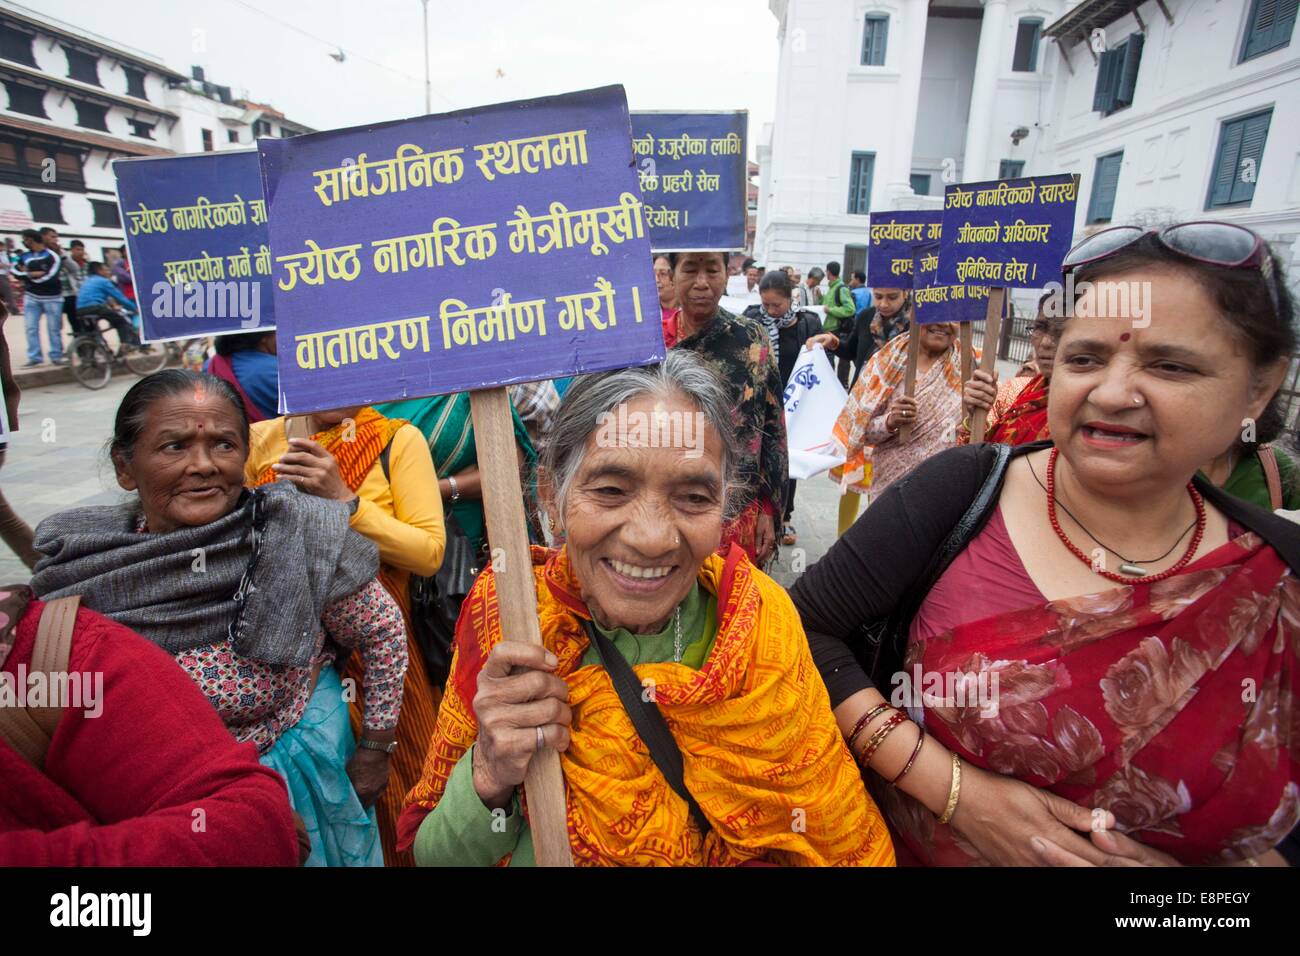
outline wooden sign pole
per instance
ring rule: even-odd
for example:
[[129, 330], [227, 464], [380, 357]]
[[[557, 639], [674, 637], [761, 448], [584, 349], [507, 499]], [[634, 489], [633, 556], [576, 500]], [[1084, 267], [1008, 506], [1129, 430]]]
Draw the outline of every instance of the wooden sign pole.
[[313, 432], [310, 423], [310, 415], [293, 415], [285, 417], [284, 425], [286, 441], [296, 438], [311, 439]]
[[959, 345], [961, 356], [961, 381], [965, 383], [971, 380], [972, 376], [974, 363], [972, 327], [970, 322], [960, 322], [959, 327]]
[[[918, 367], [920, 347], [920, 327], [916, 321], [914, 312], [909, 327], [909, 337], [906, 368], [904, 383], [904, 396], [914, 396]], [[912, 423], [900, 426], [898, 433], [898, 442], [902, 444], [909, 441], [912, 433]]]
[[[991, 373], [996, 368], [997, 345], [1000, 336], [1006, 289], [1001, 287], [991, 288], [986, 309], [986, 317], [984, 331], [984, 343], [980, 366], [983, 371]], [[984, 441], [987, 425], [987, 409], [976, 409], [972, 415], [971, 434], [971, 444]]]
[[[503, 636], [507, 639], [542, 644], [523, 498], [509, 398], [505, 387], [470, 392], [472, 417], [482, 485], [482, 496], [489, 538], [493, 549], [496, 587]], [[572, 867], [562, 767], [558, 752], [547, 746], [536, 753], [530, 762], [525, 781], [530, 827], [538, 866]]]

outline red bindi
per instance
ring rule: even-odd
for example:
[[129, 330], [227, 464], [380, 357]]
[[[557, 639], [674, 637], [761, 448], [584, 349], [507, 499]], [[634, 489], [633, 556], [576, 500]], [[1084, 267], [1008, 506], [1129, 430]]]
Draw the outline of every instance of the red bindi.
[[1120, 342], [1127, 342], [1131, 338], [1131, 334], [1126, 332], [1120, 336]]

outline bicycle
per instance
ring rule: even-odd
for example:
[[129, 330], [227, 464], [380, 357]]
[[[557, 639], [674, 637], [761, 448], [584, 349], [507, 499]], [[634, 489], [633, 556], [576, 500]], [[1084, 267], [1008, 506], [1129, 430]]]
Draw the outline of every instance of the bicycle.
[[124, 342], [116, 354], [111, 350], [103, 336], [105, 319], [87, 316], [84, 320], [86, 324], [73, 339], [70, 349], [73, 375], [82, 386], [95, 391], [106, 386], [111, 379], [114, 366], [123, 364], [136, 375], [143, 377], [160, 370], [168, 363], [168, 350], [147, 345], [130, 346]]

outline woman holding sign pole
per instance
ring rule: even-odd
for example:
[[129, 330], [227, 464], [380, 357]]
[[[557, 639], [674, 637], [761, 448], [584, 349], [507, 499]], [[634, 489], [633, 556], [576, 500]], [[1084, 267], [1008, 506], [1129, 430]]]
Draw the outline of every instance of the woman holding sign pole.
[[[850, 490], [860, 495], [869, 489], [875, 498], [913, 468], [954, 443], [961, 402], [961, 358], [955, 323], [933, 323], [920, 325], [890, 341], [869, 359], [834, 427], [834, 435], [847, 452], [843, 470], [849, 474], [870, 464], [870, 480], [849, 485]], [[912, 396], [901, 393], [907, 370], [909, 343], [914, 334], [920, 337], [915, 390]], [[850, 512], [841, 505], [839, 535], [843, 534], [856, 516], [856, 496]], [[911, 434], [903, 441], [899, 430], [908, 427]]]
[[[1256, 233], [1227, 223], [1186, 223], [1159, 231], [1111, 230], [1087, 238], [1065, 258], [1079, 297], [1052, 326], [1058, 343], [1047, 409], [1052, 441], [1011, 447], [986, 443], [954, 449], [924, 463], [887, 493], [791, 588], [843, 731], [880, 736], [861, 762], [880, 775], [871, 784], [909, 858], [928, 864], [1179, 865], [1283, 865], [1277, 848], [1300, 820], [1300, 731], [1294, 721], [1300, 676], [1294, 662], [1300, 635], [1300, 526], [1223, 492], [1196, 472], [1240, 437], [1243, 420], [1268, 421], [1278, 414], [1277, 393], [1297, 346], [1293, 303], [1276, 260]], [[1102, 282], [1144, 283], [1143, 312], [1095, 293]], [[868, 679], [855, 656], [872, 662]]]
[[782, 385], [766, 328], [756, 321], [733, 315], [718, 307], [727, 283], [726, 254], [721, 252], [690, 252], [670, 254], [680, 307], [676, 347], [698, 353], [730, 387], [737, 430], [742, 446], [741, 479], [748, 489], [747, 502], [723, 530], [722, 546], [737, 542], [757, 565], [763, 566], [776, 549], [776, 522], [783, 513], [788, 466]]
[[[674, 349], [660, 365], [584, 376], [567, 393], [544, 453], [541, 482], [552, 522], [566, 534], [561, 549], [532, 551], [542, 646], [505, 639], [497, 582], [509, 569], [491, 566], [480, 575], [458, 621], [454, 664], [420, 784], [412, 792], [400, 829], [422, 865], [534, 865], [524, 780], [533, 757], [547, 747], [559, 751], [564, 773], [568, 837], [576, 865], [893, 865], [890, 840], [841, 740], [793, 608], [783, 590], [753, 566], [739, 546], [717, 552], [722, 525], [732, 506], [742, 452], [735, 440], [731, 391], [695, 354]], [[693, 422], [691, 441], [669, 445], [646, 434], [648, 422]]]

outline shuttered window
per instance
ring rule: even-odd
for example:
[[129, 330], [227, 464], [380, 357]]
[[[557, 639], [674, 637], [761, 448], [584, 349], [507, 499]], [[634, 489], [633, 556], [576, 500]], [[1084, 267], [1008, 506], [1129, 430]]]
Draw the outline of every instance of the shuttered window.
[[852, 156], [849, 186], [848, 214], [868, 214], [870, 210], [870, 203], [875, 154], [854, 152]]
[[1133, 104], [1142, 51], [1144, 44], [1144, 34], [1134, 33], [1122, 43], [1102, 53], [1099, 59], [1098, 76], [1094, 96], [1093, 110], [1107, 115]]
[[865, 16], [861, 65], [876, 66], [881, 66], [885, 65], [889, 19], [887, 15], [872, 14]]
[[1253, 0], [1240, 59], [1242, 61], [1285, 47], [1289, 44], [1300, 7], [1300, 0]]
[[1087, 224], [1111, 222], [1120, 172], [1124, 153], [1120, 152], [1098, 157], [1096, 164], [1094, 180], [1087, 213]]
[[0, 57], [32, 67], [37, 67], [32, 48], [34, 38], [32, 34], [21, 31], [8, 24], [0, 24]]
[[1037, 70], [1037, 66], [1039, 43], [1043, 21], [1036, 18], [1024, 18], [1019, 21], [1015, 48], [1014, 49], [1012, 70], [1018, 72], [1033, 72]]
[[1212, 173], [1207, 209], [1250, 204], [1259, 172], [1272, 113], [1272, 109], [1225, 122], [1222, 127]]
[[97, 71], [98, 58], [88, 53], [65, 46], [68, 65], [68, 77], [81, 82], [98, 86], [100, 82]]
[[141, 99], [148, 99], [145, 84], [145, 75], [143, 71], [128, 67], [123, 67], [127, 88], [127, 95]]
[[1018, 160], [1002, 159], [999, 165], [998, 180], [1020, 178], [1025, 164], [1023, 160]]

